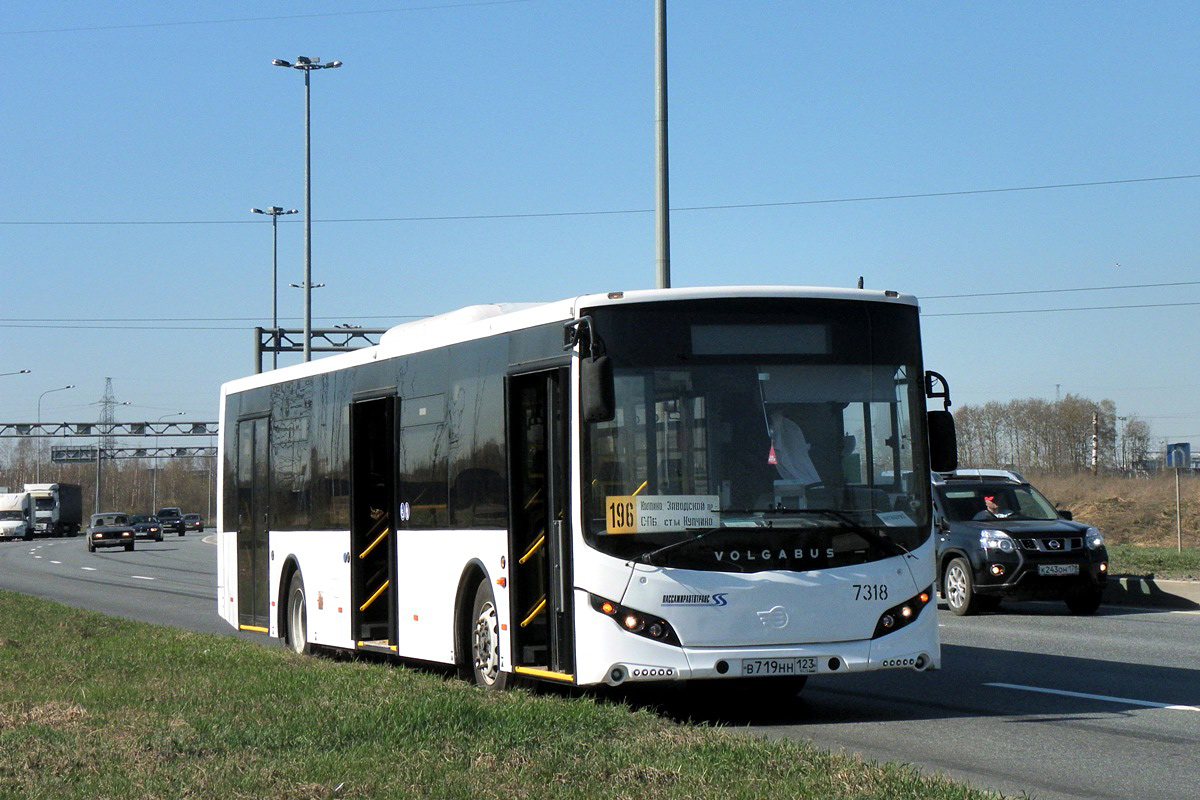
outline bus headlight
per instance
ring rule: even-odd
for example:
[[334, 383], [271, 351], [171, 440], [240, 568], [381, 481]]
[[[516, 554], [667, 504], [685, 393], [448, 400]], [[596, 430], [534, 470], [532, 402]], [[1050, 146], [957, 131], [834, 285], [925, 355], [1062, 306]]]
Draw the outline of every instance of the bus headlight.
[[669, 623], [662, 618], [629, 608], [612, 601], [593, 595], [589, 595], [593, 609], [611, 618], [622, 628], [628, 632], [653, 640], [681, 647], [678, 637]]
[[875, 639], [894, 632], [910, 624], [918, 618], [921, 612], [931, 601], [933, 597], [933, 586], [930, 587], [904, 602], [886, 610], [881, 615], [878, 621], [872, 638]]

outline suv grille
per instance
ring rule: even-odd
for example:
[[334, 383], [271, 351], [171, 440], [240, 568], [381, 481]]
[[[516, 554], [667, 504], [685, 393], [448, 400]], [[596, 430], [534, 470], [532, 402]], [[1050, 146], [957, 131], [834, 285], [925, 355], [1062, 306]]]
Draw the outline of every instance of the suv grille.
[[1054, 537], [1022, 538], [1018, 539], [1022, 549], [1031, 551], [1047, 553], [1059, 553], [1077, 551], [1083, 548], [1083, 537]]

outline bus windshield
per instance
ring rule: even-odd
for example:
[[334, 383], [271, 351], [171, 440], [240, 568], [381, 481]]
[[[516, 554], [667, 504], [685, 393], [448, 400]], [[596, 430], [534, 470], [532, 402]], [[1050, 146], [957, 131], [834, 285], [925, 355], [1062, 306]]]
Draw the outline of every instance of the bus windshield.
[[[922, 448], [913, 449], [914, 436], [924, 436], [924, 407], [915, 308], [853, 302], [811, 300], [712, 319], [702, 307], [649, 321], [627, 307], [594, 312], [597, 331], [614, 363], [616, 412], [612, 421], [589, 425], [585, 431], [584, 493], [587, 543], [611, 555], [659, 566], [732, 571], [807, 570], [859, 564], [908, 552], [929, 538], [928, 483]], [[654, 337], [627, 337], [630, 327], [654, 332]]]

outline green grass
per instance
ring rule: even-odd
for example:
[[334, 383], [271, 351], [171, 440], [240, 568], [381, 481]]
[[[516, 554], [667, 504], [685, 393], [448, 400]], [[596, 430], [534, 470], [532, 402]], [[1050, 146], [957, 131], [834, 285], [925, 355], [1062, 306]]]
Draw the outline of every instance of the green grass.
[[1153, 576], [1160, 579], [1175, 580], [1200, 580], [1200, 550], [1184, 548], [1182, 553], [1173, 548], [1147, 547], [1131, 544], [1107, 544], [1110, 562], [1110, 573], [1114, 575], [1128, 575]]
[[878, 765], [789, 742], [772, 742], [706, 725], [685, 724], [625, 704], [554, 693], [490, 693], [436, 674], [382, 664], [303, 657], [229, 637], [194, 634], [99, 615], [0, 591], [0, 798], [494, 798], [763, 798], [983, 798], [991, 796], [902, 765]]

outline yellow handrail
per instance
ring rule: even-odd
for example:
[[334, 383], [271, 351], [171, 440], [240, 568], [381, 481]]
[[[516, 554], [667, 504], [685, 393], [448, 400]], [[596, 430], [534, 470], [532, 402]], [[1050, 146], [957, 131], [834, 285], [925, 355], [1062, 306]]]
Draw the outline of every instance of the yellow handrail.
[[543, 595], [528, 616], [520, 623], [520, 627], [524, 628], [536, 618], [544, 609], [547, 603], [545, 595]]
[[533, 543], [528, 550], [519, 560], [519, 564], [523, 565], [530, 559], [545, 542], [546, 539], [544, 531], [537, 540], [533, 542]]
[[524, 507], [525, 510], [528, 510], [538, 499], [542, 493], [542, 489], [538, 488], [528, 499]]
[[633, 492], [631, 496], [637, 496], [648, 484], [648, 480], [646, 480]]
[[383, 532], [358, 556], [360, 559], [364, 559], [390, 532], [390, 528], [385, 528]]
[[379, 588], [363, 605], [358, 608], [360, 612], [364, 611], [390, 586], [390, 580], [383, 583]]

